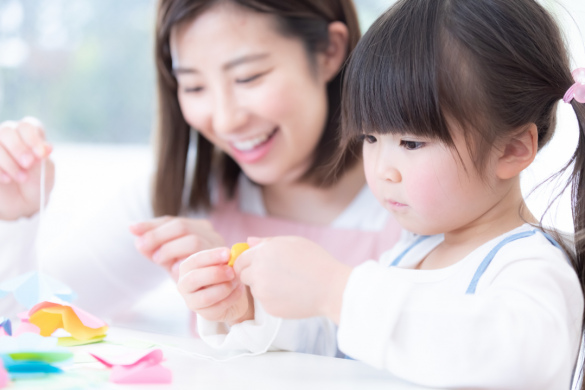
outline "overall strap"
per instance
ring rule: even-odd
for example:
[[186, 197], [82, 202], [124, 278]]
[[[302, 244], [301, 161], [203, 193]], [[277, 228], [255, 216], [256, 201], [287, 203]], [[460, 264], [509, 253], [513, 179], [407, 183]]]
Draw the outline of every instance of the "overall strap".
[[[524, 238], [532, 236], [536, 233], [536, 230], [531, 230], [514, 234], [506, 238], [501, 241], [488, 253], [479, 266], [474, 275], [467, 289], [466, 294], [474, 294], [476, 290], [477, 285], [481, 277], [497, 253], [502, 247], [511, 242]], [[546, 237], [550, 241], [552, 238]]]
[[418, 239], [397, 256], [394, 260], [390, 265], [391, 266], [397, 266], [404, 257], [416, 246], [431, 236], [420, 236]]

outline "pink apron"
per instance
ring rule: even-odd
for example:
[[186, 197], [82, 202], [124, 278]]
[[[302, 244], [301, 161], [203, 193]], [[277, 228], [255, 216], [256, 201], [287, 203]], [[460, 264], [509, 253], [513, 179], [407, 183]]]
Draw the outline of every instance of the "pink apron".
[[[355, 229], [342, 229], [296, 222], [268, 216], [261, 216], [245, 213], [239, 210], [237, 199], [217, 206], [210, 216], [210, 220], [215, 229], [225, 240], [228, 247], [238, 242], [246, 242], [248, 236], [261, 237], [266, 237], [290, 235], [303, 237], [312, 240], [324, 248], [342, 263], [354, 267], [369, 259], [377, 260], [382, 253], [392, 248], [400, 238], [401, 227], [389, 213], [385, 227], [378, 231], [367, 231]], [[196, 316], [192, 315], [191, 327], [193, 334], [197, 336], [196, 325]]]

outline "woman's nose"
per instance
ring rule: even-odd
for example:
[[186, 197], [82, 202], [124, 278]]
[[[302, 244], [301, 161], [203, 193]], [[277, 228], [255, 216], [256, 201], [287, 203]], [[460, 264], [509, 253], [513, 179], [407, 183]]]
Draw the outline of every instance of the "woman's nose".
[[247, 119], [246, 111], [234, 98], [227, 95], [223, 95], [216, 98], [212, 112], [212, 124], [215, 133], [224, 134], [235, 132], [245, 124]]

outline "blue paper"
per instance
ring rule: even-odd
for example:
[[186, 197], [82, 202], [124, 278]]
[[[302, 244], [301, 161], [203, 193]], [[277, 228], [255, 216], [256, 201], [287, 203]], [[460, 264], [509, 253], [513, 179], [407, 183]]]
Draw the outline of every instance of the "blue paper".
[[4, 282], [0, 283], [0, 298], [12, 294], [17, 302], [29, 309], [40, 302], [47, 301], [57, 298], [67, 302], [71, 302], [76, 298], [76, 294], [66, 285], [46, 275], [34, 271], [19, 276]]
[[12, 327], [10, 319], [8, 319], [4, 317], [0, 317], [0, 328], [3, 328], [5, 333], [10, 336], [12, 336]]

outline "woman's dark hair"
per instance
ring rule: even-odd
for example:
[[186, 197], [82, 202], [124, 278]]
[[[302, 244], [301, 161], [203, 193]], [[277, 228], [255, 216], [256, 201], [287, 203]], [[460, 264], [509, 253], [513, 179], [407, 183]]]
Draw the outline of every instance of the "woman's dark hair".
[[[534, 0], [403, 0], [398, 2], [376, 21], [357, 45], [346, 68], [342, 109], [342, 145], [355, 145], [362, 133], [408, 133], [438, 139], [454, 147], [449, 123], [463, 129], [478, 172], [483, 172], [486, 157], [497, 139], [513, 135], [534, 122], [538, 130], [538, 147], [543, 147], [551, 138], [555, 129], [557, 104], [574, 82], [571, 74], [569, 59], [559, 28], [549, 13]], [[585, 290], [585, 105], [573, 100], [571, 104], [577, 116], [580, 131], [577, 149], [565, 169], [572, 166], [572, 202], [576, 253], [567, 250], [583, 290]]]
[[[158, 123], [156, 137], [157, 157], [157, 169], [153, 185], [153, 209], [155, 215], [176, 215], [181, 211], [184, 186], [187, 154], [191, 135], [190, 129], [181, 112], [177, 95], [177, 82], [173, 74], [170, 44], [171, 30], [180, 24], [191, 21], [215, 4], [230, 2], [253, 11], [273, 15], [276, 19], [279, 32], [285, 36], [295, 37], [304, 42], [309, 60], [326, 48], [329, 40], [328, 25], [336, 20], [342, 22], [349, 28], [348, 53], [355, 47], [360, 37], [359, 25], [355, 9], [351, 0], [193, 0], [159, 0], [155, 49], [158, 89]], [[233, 196], [241, 169], [228, 155], [215, 149], [213, 144], [197, 132], [197, 148], [195, 169], [188, 207], [194, 210], [211, 207], [209, 179], [212, 171], [217, 172], [228, 198]], [[341, 91], [342, 78], [340, 73], [328, 83], [328, 116], [324, 131], [315, 150], [312, 164], [302, 179], [321, 187], [335, 184], [335, 177], [329, 175], [328, 168], [339, 142]], [[342, 170], [348, 169], [360, 160], [353, 154], [349, 152], [344, 161]]]

